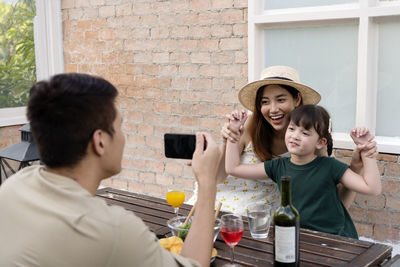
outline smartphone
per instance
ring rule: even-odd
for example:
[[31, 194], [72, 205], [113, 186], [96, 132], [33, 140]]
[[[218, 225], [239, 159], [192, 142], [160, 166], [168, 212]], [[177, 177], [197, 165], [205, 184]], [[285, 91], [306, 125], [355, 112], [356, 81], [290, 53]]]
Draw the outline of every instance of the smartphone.
[[178, 134], [168, 133], [164, 135], [164, 146], [165, 156], [169, 158], [192, 159], [195, 150], [196, 140], [196, 136], [193, 134]]

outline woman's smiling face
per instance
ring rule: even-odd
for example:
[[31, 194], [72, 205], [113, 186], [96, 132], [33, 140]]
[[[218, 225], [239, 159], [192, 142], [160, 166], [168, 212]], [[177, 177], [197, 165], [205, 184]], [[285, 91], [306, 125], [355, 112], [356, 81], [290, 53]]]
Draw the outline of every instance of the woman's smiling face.
[[273, 128], [276, 132], [285, 131], [289, 123], [288, 117], [291, 111], [300, 104], [301, 98], [299, 97], [295, 98], [283, 87], [279, 85], [267, 85], [263, 90], [260, 106], [262, 115]]

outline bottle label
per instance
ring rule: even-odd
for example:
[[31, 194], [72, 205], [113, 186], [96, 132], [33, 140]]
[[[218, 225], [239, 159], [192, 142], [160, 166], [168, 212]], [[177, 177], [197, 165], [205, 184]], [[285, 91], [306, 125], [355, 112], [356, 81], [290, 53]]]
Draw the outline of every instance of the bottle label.
[[279, 262], [286, 263], [291, 263], [295, 262], [296, 258], [296, 227], [284, 227], [275, 225], [275, 260]]

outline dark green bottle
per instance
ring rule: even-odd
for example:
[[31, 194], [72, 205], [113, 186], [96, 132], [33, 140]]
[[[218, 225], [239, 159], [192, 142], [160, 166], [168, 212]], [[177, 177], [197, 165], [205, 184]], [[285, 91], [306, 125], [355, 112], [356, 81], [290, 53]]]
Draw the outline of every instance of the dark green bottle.
[[291, 199], [291, 178], [288, 176], [281, 176], [281, 205], [275, 210], [273, 219], [274, 223], [274, 266], [299, 266], [299, 241], [300, 219], [299, 213], [292, 204]]

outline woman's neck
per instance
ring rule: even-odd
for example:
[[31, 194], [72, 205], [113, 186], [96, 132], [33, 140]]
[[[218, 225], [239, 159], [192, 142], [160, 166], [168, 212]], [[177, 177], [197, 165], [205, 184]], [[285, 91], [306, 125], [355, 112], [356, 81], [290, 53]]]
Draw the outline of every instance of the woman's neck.
[[297, 155], [291, 154], [290, 160], [293, 164], [300, 165], [304, 165], [311, 162], [312, 161], [317, 157], [315, 154], [303, 155]]

